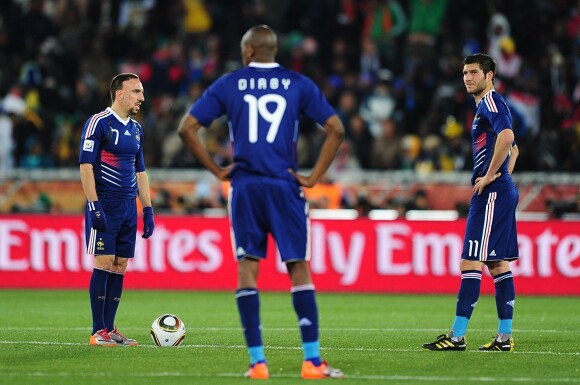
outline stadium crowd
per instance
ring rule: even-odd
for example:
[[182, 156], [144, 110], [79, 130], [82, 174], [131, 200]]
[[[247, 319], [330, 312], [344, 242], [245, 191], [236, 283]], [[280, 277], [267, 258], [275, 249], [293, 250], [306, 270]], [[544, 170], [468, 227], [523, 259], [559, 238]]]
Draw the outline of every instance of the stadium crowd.
[[[280, 34], [278, 62], [307, 75], [320, 85], [345, 124], [346, 138], [329, 173], [330, 180], [345, 171], [368, 170], [471, 171], [470, 129], [475, 104], [462, 85], [462, 57], [475, 52], [489, 52], [497, 61], [498, 69], [495, 87], [505, 96], [512, 112], [516, 139], [521, 150], [517, 171], [551, 171], [576, 172], [580, 169], [580, 1], [554, 0], [471, 1], [465, 0], [105, 0], [3, 0], [0, 4], [0, 175], [13, 168], [48, 168], [77, 167], [80, 132], [88, 116], [110, 105], [108, 90], [110, 79], [119, 72], [138, 73], [145, 88], [146, 101], [138, 118], [146, 133], [146, 166], [162, 168], [196, 168], [196, 160], [187, 154], [175, 131], [180, 117], [212, 81], [224, 73], [241, 67], [239, 38], [248, 27], [262, 23], [272, 26]], [[221, 164], [232, 162], [226, 121], [218, 121], [204, 133], [207, 146]], [[303, 169], [312, 166], [323, 133], [312, 122], [303, 121], [298, 161]]]

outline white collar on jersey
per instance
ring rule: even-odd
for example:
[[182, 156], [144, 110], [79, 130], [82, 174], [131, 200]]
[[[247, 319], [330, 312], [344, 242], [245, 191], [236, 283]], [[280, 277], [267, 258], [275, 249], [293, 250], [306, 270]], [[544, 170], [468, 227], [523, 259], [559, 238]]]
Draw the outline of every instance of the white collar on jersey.
[[111, 112], [111, 114], [115, 116], [117, 119], [118, 120], [125, 126], [128, 124], [131, 119], [131, 117], [129, 117], [125, 120], [124, 120], [109, 107], [106, 108]]
[[485, 99], [485, 97], [489, 94], [493, 92], [496, 92], [494, 88], [491, 89], [483, 95], [480, 100], [476, 102], [476, 106], [479, 106], [480, 102]]
[[264, 63], [252, 62], [248, 64], [248, 67], [263, 68], [273, 68], [280, 67], [280, 64], [275, 62], [269, 63]]

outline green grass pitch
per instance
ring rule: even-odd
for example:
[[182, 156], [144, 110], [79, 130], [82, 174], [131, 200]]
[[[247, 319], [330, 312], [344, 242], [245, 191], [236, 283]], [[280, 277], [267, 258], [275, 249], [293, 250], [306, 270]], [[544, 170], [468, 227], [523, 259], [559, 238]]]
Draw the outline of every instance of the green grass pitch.
[[[0, 290], [0, 384], [112, 384], [137, 385], [156, 384], [246, 384], [253, 381], [243, 378], [248, 360], [233, 293], [225, 292], [152, 291], [125, 290], [117, 318], [120, 331], [140, 342], [138, 347], [91, 347], [88, 343], [91, 330], [90, 310], [87, 291]], [[481, 296], [468, 330], [468, 347], [466, 352], [430, 352], [421, 350], [421, 344], [448, 330], [454, 318], [455, 296], [433, 295], [330, 294], [319, 293], [322, 356], [345, 373], [345, 379], [337, 380], [342, 384], [484, 384], [497, 383], [552, 384], [580, 384], [580, 297], [517, 297], [513, 332], [517, 349], [513, 352], [479, 352], [477, 347], [491, 339], [498, 325], [493, 296]], [[302, 355], [298, 328], [289, 293], [261, 293], [263, 334], [271, 377], [269, 383], [294, 384], [304, 381], [299, 378]], [[155, 347], [148, 332], [153, 319], [164, 313], [178, 314], [186, 324], [187, 333], [183, 346], [175, 348]]]

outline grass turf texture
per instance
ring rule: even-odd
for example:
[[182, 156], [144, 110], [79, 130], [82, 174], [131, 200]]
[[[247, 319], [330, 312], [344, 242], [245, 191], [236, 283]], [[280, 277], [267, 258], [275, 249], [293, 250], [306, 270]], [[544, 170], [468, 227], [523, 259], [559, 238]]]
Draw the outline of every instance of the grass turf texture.
[[[0, 377], [5, 384], [102, 384], [106, 383], [139, 384], [246, 384], [251, 381], [242, 377], [248, 361], [233, 294], [223, 292], [125, 291], [117, 318], [119, 331], [140, 342], [139, 347], [90, 347], [91, 322], [88, 293], [84, 291], [53, 291], [1, 290], [0, 295]], [[319, 293], [322, 356], [333, 365], [343, 370], [346, 376], [340, 384], [463, 384], [516, 383], [539, 384], [580, 384], [580, 298], [548, 297], [517, 297], [514, 327], [516, 350], [512, 352], [481, 352], [476, 349], [495, 334], [497, 323], [494, 297], [481, 296], [468, 330], [468, 347], [466, 352], [430, 352], [422, 350], [421, 343], [433, 341], [437, 335], [446, 332], [453, 321], [456, 296], [333, 294]], [[299, 375], [302, 358], [299, 333], [289, 293], [261, 293], [263, 332], [272, 383], [291, 384], [301, 382]], [[162, 348], [154, 346], [149, 334], [150, 323], [162, 313], [173, 313], [181, 317], [187, 328], [186, 340], [180, 348]]]

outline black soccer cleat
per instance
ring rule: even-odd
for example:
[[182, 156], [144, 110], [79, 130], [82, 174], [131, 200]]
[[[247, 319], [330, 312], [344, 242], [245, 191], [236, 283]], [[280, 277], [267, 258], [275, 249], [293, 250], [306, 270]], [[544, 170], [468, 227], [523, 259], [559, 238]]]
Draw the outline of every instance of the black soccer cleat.
[[437, 340], [431, 343], [426, 343], [422, 345], [424, 350], [439, 351], [466, 351], [466, 341], [465, 337], [458, 341], [453, 341], [447, 334], [442, 334], [437, 337]]
[[513, 351], [515, 346], [513, 337], [508, 339], [509, 340], [503, 341], [499, 341], [498, 342], [497, 337], [493, 337], [491, 342], [485, 344], [481, 346], [479, 346], [479, 350], [486, 351]]

